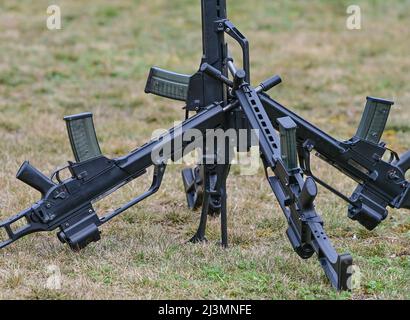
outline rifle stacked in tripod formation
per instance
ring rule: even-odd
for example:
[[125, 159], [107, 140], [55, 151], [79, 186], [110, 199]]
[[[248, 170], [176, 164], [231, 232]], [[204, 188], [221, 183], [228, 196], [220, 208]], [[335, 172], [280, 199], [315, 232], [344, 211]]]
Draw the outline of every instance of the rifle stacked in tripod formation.
[[[259, 149], [267, 180], [288, 223], [287, 236], [295, 252], [304, 260], [316, 254], [328, 279], [337, 290], [349, 290], [353, 259], [349, 254], [338, 254], [325, 233], [323, 221], [316, 210], [317, 183], [328, 189], [348, 203], [348, 216], [371, 231], [387, 217], [387, 207], [410, 209], [410, 183], [405, 176], [410, 167], [410, 151], [400, 155], [389, 149], [381, 139], [393, 101], [368, 96], [363, 116], [356, 133], [350, 140], [340, 141], [327, 134], [271, 98], [266, 92], [282, 82], [279, 76], [273, 76], [254, 88], [251, 84], [249, 45], [247, 39], [227, 17], [225, 0], [202, 0], [203, 54], [199, 70], [191, 76], [175, 73], [155, 67], [150, 70], [145, 92], [185, 102], [186, 119], [179, 126], [172, 128], [165, 134], [122, 157], [111, 159], [101, 153], [90, 112], [65, 117], [66, 123], [75, 161], [69, 161], [67, 166], [54, 172], [49, 178], [25, 161], [18, 172], [16, 177], [40, 192], [42, 198], [29, 208], [0, 223], [0, 230], [7, 236], [0, 240], [0, 248], [6, 247], [23, 236], [36, 232], [58, 229], [58, 238], [76, 251], [101, 238], [99, 227], [156, 192], [161, 186], [168, 160], [180, 159], [187, 151], [199, 146], [193, 141], [181, 139], [191, 130], [199, 131], [205, 140], [213, 139], [208, 135], [211, 129], [257, 132]], [[203, 160], [197, 167], [184, 169], [182, 175], [188, 206], [193, 209], [201, 208], [200, 225], [191, 242], [204, 242], [208, 215], [219, 215], [221, 220], [221, 242], [224, 247], [228, 245], [226, 181], [230, 170], [231, 158], [228, 151], [236, 147], [245, 152], [252, 144], [249, 138], [245, 146], [234, 145], [228, 141], [210, 148], [202, 144]], [[93, 204], [146, 172], [150, 166], [154, 167], [152, 183], [148, 190], [117, 209], [104, 215], [97, 215]], [[350, 198], [314, 175], [310, 163], [312, 151], [323, 160], [358, 182], [357, 187]], [[239, 68], [229, 53], [226, 40], [227, 34], [242, 47], [242, 64]], [[60, 178], [63, 170], [69, 171], [70, 177], [66, 179]], [[175, 141], [185, 141], [179, 146]], [[385, 154], [391, 154], [387, 161]]]

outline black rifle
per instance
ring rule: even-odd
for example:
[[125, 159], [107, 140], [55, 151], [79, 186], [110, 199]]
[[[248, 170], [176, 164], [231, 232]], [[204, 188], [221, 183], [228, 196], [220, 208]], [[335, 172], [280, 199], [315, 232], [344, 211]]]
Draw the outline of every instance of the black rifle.
[[[170, 129], [167, 133], [120, 158], [110, 159], [101, 154], [94, 128], [91, 112], [65, 117], [75, 160], [65, 168], [58, 170], [48, 178], [25, 161], [16, 177], [41, 192], [41, 200], [15, 216], [0, 223], [0, 232], [5, 230], [6, 238], [0, 241], [0, 249], [30, 233], [58, 229], [58, 238], [74, 250], [78, 250], [100, 239], [100, 226], [156, 192], [161, 184], [168, 159], [180, 159], [184, 153], [197, 147], [204, 149], [204, 163], [195, 168], [184, 169], [182, 173], [189, 208], [202, 207], [200, 225], [191, 242], [205, 241], [206, 216], [219, 214], [221, 219], [222, 246], [228, 245], [226, 195], [226, 180], [229, 174], [231, 158], [223, 152], [236, 147], [229, 143], [212, 149], [206, 148], [204, 141], [211, 139], [209, 129], [255, 129], [259, 134], [259, 147], [268, 181], [284, 213], [289, 225], [287, 235], [295, 251], [305, 260], [316, 253], [325, 272], [334, 287], [339, 290], [350, 289], [349, 282], [352, 271], [352, 259], [349, 254], [339, 255], [333, 247], [323, 228], [323, 221], [315, 210], [314, 201], [317, 195], [316, 181], [349, 202], [349, 216], [371, 230], [387, 216], [386, 206], [410, 209], [410, 183], [404, 177], [410, 166], [410, 151], [400, 157], [393, 150], [389, 161], [382, 160], [384, 153], [389, 150], [380, 140], [392, 102], [380, 99], [370, 98], [356, 136], [347, 142], [337, 141], [270, 98], [265, 92], [282, 82], [278, 76], [268, 79], [255, 88], [250, 85], [249, 42], [227, 18], [225, 0], [202, 0], [203, 44], [203, 56], [199, 71], [192, 76], [183, 75], [156, 68], [151, 68], [145, 91], [172, 99], [186, 101], [186, 119], [181, 125]], [[146, 168], [154, 166], [152, 185], [147, 191], [110, 213], [99, 217], [93, 208], [93, 204], [124, 185], [146, 173]], [[348, 198], [313, 175], [310, 168], [310, 153], [314, 149], [320, 157], [360, 183], [352, 197]], [[242, 48], [243, 69], [237, 69], [228, 53], [225, 33], [235, 39]], [[201, 143], [183, 140], [183, 135], [195, 128], [205, 137]], [[59, 173], [66, 169], [70, 171], [71, 178], [62, 180]], [[153, 157], [156, 150], [168, 150]], [[22, 221], [26, 222], [24, 226], [15, 228]], [[188, 117], [193, 110], [197, 114]], [[250, 141], [244, 148], [250, 147]], [[183, 141], [179, 146], [176, 141]]]
[[[387, 148], [385, 143], [380, 141], [393, 101], [368, 97], [364, 113], [355, 136], [347, 141], [338, 141], [306, 121], [266, 95], [261, 95], [262, 102], [274, 126], [278, 129], [278, 124], [273, 120], [282, 117], [289, 116], [297, 125], [298, 153], [301, 165], [304, 173], [315, 178], [317, 182], [349, 203], [348, 212], [349, 218], [356, 220], [370, 231], [387, 217], [388, 212], [386, 207], [410, 209], [410, 190], [409, 183], [404, 176], [410, 168], [410, 150], [400, 156], [395, 152]], [[359, 183], [351, 197], [347, 197], [339, 192], [317, 177], [313, 175], [310, 165], [310, 153], [313, 150], [317, 151], [316, 155]], [[385, 153], [390, 153], [388, 161], [383, 160]]]

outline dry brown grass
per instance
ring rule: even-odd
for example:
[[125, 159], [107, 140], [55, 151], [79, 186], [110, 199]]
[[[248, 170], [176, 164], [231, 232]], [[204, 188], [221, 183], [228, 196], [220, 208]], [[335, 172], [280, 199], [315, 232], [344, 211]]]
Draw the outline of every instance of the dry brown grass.
[[[287, 299], [410, 298], [410, 249], [409, 216], [405, 211], [391, 210], [389, 218], [375, 232], [368, 232], [346, 217], [346, 204], [322, 189], [316, 205], [324, 217], [327, 230], [338, 251], [350, 251], [362, 273], [361, 288], [355, 292], [338, 294], [331, 289], [317, 261], [303, 261], [293, 252], [285, 235], [286, 223], [262, 174], [249, 177], [231, 175], [229, 182], [229, 224], [231, 247], [225, 251], [215, 245], [219, 235], [219, 222], [211, 219], [208, 232], [209, 243], [202, 245], [185, 244], [197, 227], [198, 215], [186, 209], [180, 174], [181, 166], [169, 167], [162, 189], [156, 195], [104, 227], [102, 240], [79, 253], [73, 253], [60, 244], [53, 233], [28, 236], [0, 253], [0, 298], [103, 299], [115, 298], [148, 299], [216, 298]], [[198, 1], [183, 0], [119, 1], [54, 1], [62, 7], [64, 30], [51, 32], [45, 28], [45, 10], [49, 1], [23, 1], [5, 0], [0, 3], [0, 169], [0, 217], [4, 218], [28, 206], [38, 198], [38, 194], [13, 178], [21, 162], [27, 159], [47, 174], [72, 157], [62, 116], [92, 110], [104, 154], [115, 157], [123, 154], [147, 141], [154, 129], [169, 127], [184, 116], [180, 104], [145, 95], [143, 89], [149, 66], [154, 65], [192, 74], [198, 65], [201, 51], [199, 10]], [[396, 102], [385, 137], [390, 146], [400, 152], [409, 148], [410, 92], [410, 32], [409, 23], [410, 1], [356, 1], [363, 7], [364, 25], [362, 31], [348, 31], [345, 27], [347, 1], [283, 1], [257, 0], [253, 2], [228, 0], [230, 17], [251, 40], [253, 78], [255, 82], [277, 73], [283, 77], [285, 83], [271, 93], [273, 97], [332, 134], [346, 139], [354, 133], [367, 95], [395, 98]], [[315, 164], [321, 176], [348, 194], [354, 185], [328, 167]], [[114, 199], [101, 205], [101, 210], [111, 208], [143, 189], [146, 177], [119, 191]], [[63, 279], [61, 290], [45, 289], [49, 265], [59, 265]]]

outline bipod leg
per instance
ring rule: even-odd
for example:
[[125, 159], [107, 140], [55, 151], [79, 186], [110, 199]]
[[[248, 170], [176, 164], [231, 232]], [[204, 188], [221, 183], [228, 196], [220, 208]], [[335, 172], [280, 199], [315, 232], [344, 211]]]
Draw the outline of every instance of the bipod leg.
[[226, 181], [229, 173], [230, 167], [230, 165], [220, 165], [221, 173], [219, 177], [220, 177], [221, 181], [220, 189], [221, 197], [221, 208], [220, 212], [221, 226], [221, 244], [224, 248], [228, 247], [228, 241], [227, 218], [227, 200]]
[[189, 241], [195, 243], [206, 241], [205, 235], [206, 231], [207, 215], [215, 215], [220, 213], [221, 223], [221, 245], [226, 248], [228, 244], [227, 219], [227, 209], [226, 180], [230, 169], [230, 165], [222, 164], [224, 165], [216, 165], [214, 164], [210, 165], [204, 164], [204, 191], [200, 222], [197, 232]]
[[203, 165], [203, 188], [202, 207], [199, 226], [196, 233], [190, 240], [190, 242], [196, 243], [200, 242], [207, 241], [205, 236], [206, 230], [207, 218], [209, 211], [212, 189], [214, 178], [215, 173], [214, 173], [216, 165]]

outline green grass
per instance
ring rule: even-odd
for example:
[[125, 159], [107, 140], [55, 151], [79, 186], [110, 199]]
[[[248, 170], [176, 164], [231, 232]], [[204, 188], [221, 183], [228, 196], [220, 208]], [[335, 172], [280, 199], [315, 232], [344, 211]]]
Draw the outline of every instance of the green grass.
[[[321, 188], [316, 207], [324, 219], [327, 232], [340, 253], [350, 252], [362, 275], [360, 288], [350, 293], [337, 293], [331, 288], [316, 259], [303, 261], [293, 252], [285, 234], [286, 222], [262, 173], [249, 177], [240, 176], [236, 167], [228, 182], [230, 249], [224, 250], [215, 244], [219, 238], [219, 220], [211, 219], [208, 230], [208, 244], [196, 245], [186, 243], [196, 230], [199, 214], [186, 209], [180, 174], [181, 166], [169, 166], [161, 191], [102, 228], [102, 240], [75, 254], [60, 244], [54, 233], [32, 234], [0, 252], [0, 298], [65, 299], [115, 298], [138, 299], [192, 299], [196, 298], [263, 299], [410, 299], [410, 220], [407, 212], [391, 209], [389, 218], [372, 233], [346, 218], [347, 205]], [[122, 155], [149, 140], [154, 129], [170, 127], [184, 116], [181, 104], [144, 94], [143, 90], [150, 66], [154, 65], [184, 73], [195, 73], [201, 57], [201, 42], [199, 1], [181, 0], [55, 1], [62, 9], [62, 31], [46, 30], [46, 11], [49, 1], [23, 1], [5, 0], [0, 3], [0, 130], [0, 217], [4, 218], [28, 206], [38, 199], [38, 194], [14, 178], [19, 165], [26, 159], [42, 171], [49, 173], [72, 157], [62, 118], [66, 115], [87, 111], [94, 112], [97, 131], [104, 153], [111, 157]], [[247, 1], [228, 0], [230, 18], [251, 41], [253, 84], [275, 74], [280, 74], [285, 82], [270, 93], [273, 97], [336, 137], [347, 138], [355, 133], [367, 95], [394, 98], [396, 102], [383, 140], [400, 153], [409, 148], [410, 96], [410, 31], [408, 24], [410, 1], [355, 1], [363, 8], [363, 30], [349, 32], [345, 26], [347, 1], [288, 1], [256, 0], [251, 7]], [[150, 178], [142, 177], [97, 206], [101, 212], [113, 209], [148, 186]], [[355, 185], [334, 170], [318, 163], [313, 164], [319, 174], [348, 195]], [[58, 265], [62, 274], [61, 291], [45, 288], [49, 265]], [[234, 56], [240, 51], [234, 46]]]

